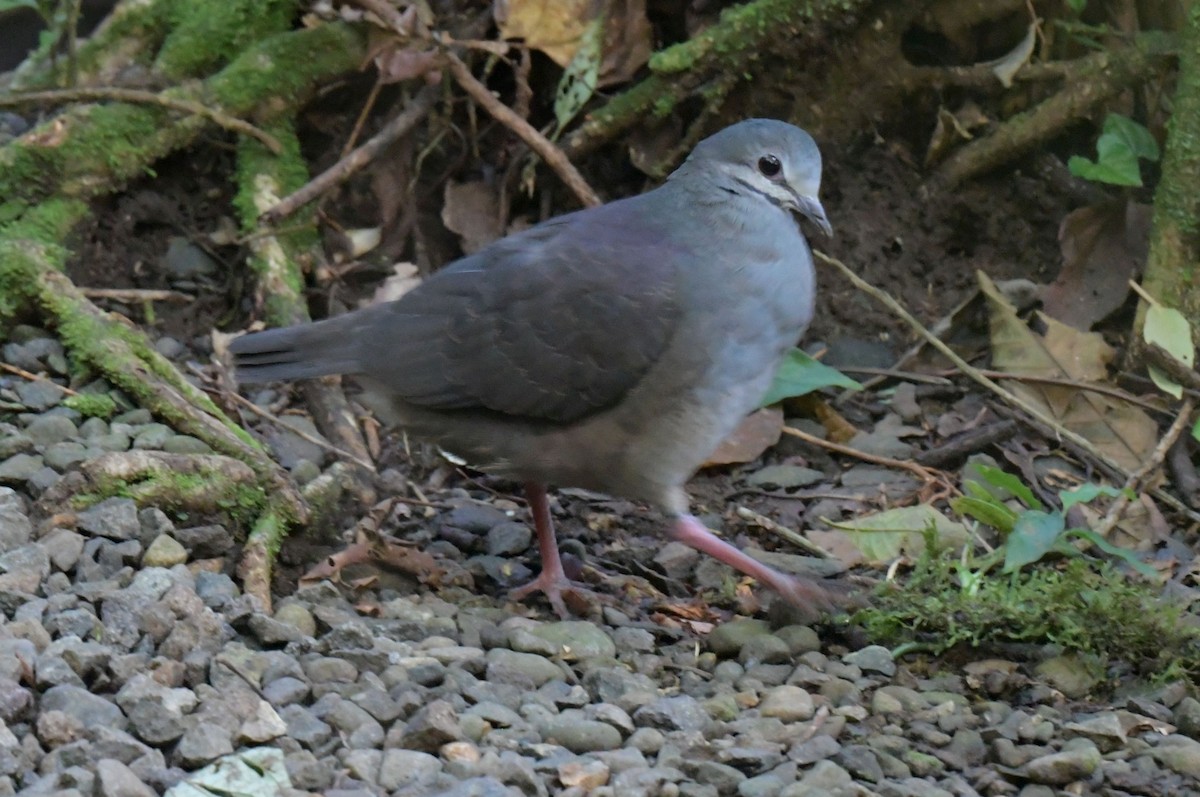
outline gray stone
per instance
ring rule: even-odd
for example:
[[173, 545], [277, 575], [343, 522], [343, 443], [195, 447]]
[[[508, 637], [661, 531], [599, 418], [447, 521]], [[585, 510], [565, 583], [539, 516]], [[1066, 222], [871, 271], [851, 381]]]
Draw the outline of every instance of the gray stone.
[[35, 455], [20, 453], [9, 457], [0, 463], [0, 484], [21, 484], [32, 478], [39, 471], [44, 467], [44, 461], [42, 455]]
[[677, 695], [660, 698], [637, 709], [633, 714], [633, 719], [636, 724], [666, 730], [704, 732], [713, 722], [701, 703], [689, 695]]
[[78, 719], [85, 729], [104, 727], [122, 729], [126, 728], [126, 717], [118, 706], [98, 695], [94, 695], [86, 689], [71, 685], [58, 685], [50, 688], [42, 694], [39, 707], [41, 711], [61, 711]]
[[132, 499], [120, 498], [111, 498], [100, 502], [78, 514], [78, 527], [87, 532], [117, 540], [129, 540], [138, 538], [141, 526], [138, 519], [136, 503]]
[[489, 555], [496, 556], [510, 556], [522, 553], [529, 548], [532, 540], [532, 532], [528, 526], [523, 523], [512, 521], [508, 521], [498, 524], [489, 529], [486, 536], [486, 550]]
[[23, 501], [18, 493], [7, 487], [0, 487], [0, 551], [7, 551], [27, 544], [31, 539], [33, 531], [33, 525], [25, 511]]
[[889, 649], [879, 645], [871, 645], [848, 654], [842, 657], [843, 662], [857, 666], [865, 672], [876, 672], [888, 677], [894, 675], [896, 671], [896, 665]]
[[720, 624], [710, 633], [707, 639], [708, 648], [719, 656], [728, 657], [737, 656], [743, 646], [750, 640], [761, 636], [770, 634], [770, 625], [766, 621], [753, 619], [737, 619]]
[[1090, 776], [1099, 766], [1102, 760], [1100, 752], [1093, 743], [1087, 740], [1081, 740], [1084, 744], [1068, 749], [1031, 759], [1023, 768], [1024, 773], [1029, 779], [1041, 784], [1056, 785], [1064, 785]]
[[281, 425], [272, 427], [266, 434], [267, 442], [278, 460], [283, 467], [290, 470], [301, 460], [306, 460], [320, 466], [325, 463], [327, 456], [326, 450], [320, 446], [283, 427], [299, 431], [313, 438], [326, 442], [311, 419], [303, 416], [285, 415], [279, 418]]
[[804, 487], [821, 481], [826, 477], [823, 472], [815, 469], [794, 465], [779, 464], [765, 467], [751, 474], [746, 480], [747, 484], [768, 488], [795, 488]]
[[36, 445], [46, 446], [72, 439], [77, 435], [79, 430], [70, 419], [59, 415], [41, 415], [34, 419], [25, 429], [25, 433]]
[[577, 754], [616, 749], [621, 746], [622, 738], [621, 731], [609, 724], [601, 721], [584, 719], [581, 713], [573, 710], [547, 719], [538, 726], [542, 736], [546, 741], [560, 745]]
[[758, 708], [762, 717], [774, 717], [786, 723], [810, 720], [815, 712], [815, 706], [811, 695], [805, 690], [798, 686], [785, 684], [773, 688], [766, 692]]
[[509, 636], [514, 650], [526, 652], [538, 651], [570, 661], [593, 658], [613, 658], [616, 654], [616, 646], [606, 631], [594, 623], [583, 621], [565, 621], [538, 625], [530, 629], [517, 629]]
[[430, 754], [412, 750], [393, 749], [384, 751], [379, 764], [377, 784], [383, 789], [390, 792], [407, 787], [432, 784], [442, 769], [442, 763], [438, 758]]
[[486, 679], [504, 683], [518, 685], [526, 685], [536, 688], [549, 681], [563, 676], [563, 672], [556, 664], [541, 656], [498, 648], [494, 648], [487, 653]]

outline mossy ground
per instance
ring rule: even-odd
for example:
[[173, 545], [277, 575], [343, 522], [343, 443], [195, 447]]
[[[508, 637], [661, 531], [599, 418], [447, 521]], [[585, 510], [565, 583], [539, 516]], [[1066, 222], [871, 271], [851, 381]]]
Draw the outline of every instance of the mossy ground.
[[1108, 663], [1123, 662], [1145, 677], [1158, 678], [1200, 674], [1200, 629], [1178, 601], [1163, 600], [1160, 588], [1140, 582], [1106, 564], [1085, 558], [1071, 559], [1057, 564], [1043, 563], [1007, 577], [993, 572], [978, 580], [973, 589], [963, 588], [958, 559], [945, 554], [925, 555], [909, 578], [898, 585], [890, 585], [872, 598], [872, 605], [852, 618], [876, 641], [886, 645], [925, 649], [940, 654], [959, 646], [982, 649], [1007, 643], [1052, 644], [1069, 651], [1092, 655]]

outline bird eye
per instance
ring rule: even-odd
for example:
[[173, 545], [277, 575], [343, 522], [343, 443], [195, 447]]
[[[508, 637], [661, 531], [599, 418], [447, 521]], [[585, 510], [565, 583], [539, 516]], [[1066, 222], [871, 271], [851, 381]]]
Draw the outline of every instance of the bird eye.
[[773, 155], [765, 155], [758, 160], [758, 168], [763, 175], [769, 178], [775, 177], [780, 173], [782, 166], [779, 158]]

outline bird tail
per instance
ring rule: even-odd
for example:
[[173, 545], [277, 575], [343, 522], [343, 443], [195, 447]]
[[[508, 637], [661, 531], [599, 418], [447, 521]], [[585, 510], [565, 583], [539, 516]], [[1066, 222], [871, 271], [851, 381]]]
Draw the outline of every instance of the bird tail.
[[361, 368], [359, 336], [354, 333], [361, 324], [360, 313], [350, 313], [326, 320], [242, 335], [229, 344], [238, 382], [255, 383], [307, 379], [336, 374], [357, 373]]

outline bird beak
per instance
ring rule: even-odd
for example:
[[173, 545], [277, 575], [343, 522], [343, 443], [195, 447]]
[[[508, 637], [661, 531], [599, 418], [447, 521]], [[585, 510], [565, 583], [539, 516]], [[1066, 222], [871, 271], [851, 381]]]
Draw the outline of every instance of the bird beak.
[[796, 197], [797, 203], [797, 209], [800, 214], [815, 224], [822, 230], [826, 237], [832, 237], [832, 227], [820, 202], [815, 196], [800, 195]]

